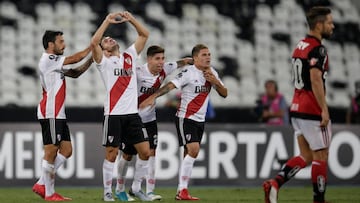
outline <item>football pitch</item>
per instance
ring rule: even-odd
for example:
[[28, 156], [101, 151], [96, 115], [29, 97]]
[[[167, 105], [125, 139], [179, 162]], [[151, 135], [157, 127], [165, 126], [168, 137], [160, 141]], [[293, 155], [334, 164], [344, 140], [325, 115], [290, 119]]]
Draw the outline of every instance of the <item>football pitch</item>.
[[[230, 188], [222, 187], [218, 188], [212, 187], [192, 187], [190, 190], [192, 195], [202, 198], [199, 202], [206, 202], [217, 203], [226, 202], [263, 203], [263, 195], [262, 188]], [[102, 189], [100, 188], [58, 187], [56, 191], [65, 196], [73, 198], [71, 202], [78, 203], [89, 203], [102, 202]], [[31, 191], [31, 187], [25, 188], [0, 188], [0, 203], [25, 203], [46, 202]], [[328, 187], [326, 196], [328, 201], [331, 203], [360, 203], [360, 187]], [[287, 203], [291, 202], [300, 203], [309, 203], [313, 201], [311, 196], [312, 192], [310, 187], [284, 187], [281, 191], [278, 203]], [[158, 188], [156, 192], [163, 196], [162, 202], [180, 202], [174, 200], [175, 188]]]

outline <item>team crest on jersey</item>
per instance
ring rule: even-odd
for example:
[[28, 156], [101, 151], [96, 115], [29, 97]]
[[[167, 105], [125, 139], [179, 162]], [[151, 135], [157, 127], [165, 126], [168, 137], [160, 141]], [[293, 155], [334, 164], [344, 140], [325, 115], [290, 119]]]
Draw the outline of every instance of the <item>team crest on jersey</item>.
[[191, 139], [191, 134], [186, 134], [186, 136], [185, 136], [188, 141], [192, 140]]
[[125, 60], [125, 61], [128, 65], [132, 65], [132, 61], [130, 57], [126, 57]]
[[114, 138], [114, 136], [108, 136], [108, 140], [111, 144], [113, 142]]
[[318, 59], [316, 58], [311, 58], [310, 61], [310, 66], [312, 66], [316, 65], [316, 64], [318, 61]]

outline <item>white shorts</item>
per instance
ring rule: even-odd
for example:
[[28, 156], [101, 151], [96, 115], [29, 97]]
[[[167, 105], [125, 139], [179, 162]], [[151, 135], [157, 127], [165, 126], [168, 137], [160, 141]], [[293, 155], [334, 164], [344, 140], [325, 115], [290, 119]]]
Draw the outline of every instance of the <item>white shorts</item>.
[[297, 118], [291, 118], [292, 125], [294, 129], [295, 133], [294, 131], [295, 136], [298, 136], [303, 135], [308, 143], [312, 151], [313, 150], [314, 151], [322, 149], [327, 148], [330, 146], [331, 136], [332, 138], [331, 124], [331, 120], [325, 128], [320, 127], [320, 121], [303, 119]]

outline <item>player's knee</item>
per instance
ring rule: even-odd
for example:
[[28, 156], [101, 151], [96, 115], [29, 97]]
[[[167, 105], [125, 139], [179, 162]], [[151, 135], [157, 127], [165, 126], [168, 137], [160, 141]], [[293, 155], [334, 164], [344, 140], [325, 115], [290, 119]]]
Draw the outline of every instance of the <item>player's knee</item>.
[[314, 152], [313, 156], [314, 160], [318, 160], [327, 161], [328, 159], [328, 149], [326, 148], [327, 149], [322, 149]]
[[131, 161], [132, 159], [132, 155], [131, 155], [124, 153], [122, 155], [125, 160], [127, 161]]
[[197, 157], [199, 152], [200, 148], [198, 144], [189, 144], [191, 145], [187, 145], [187, 154], [192, 157], [195, 158]]
[[71, 157], [72, 153], [72, 148], [69, 149], [63, 150], [62, 150], [58, 153], [62, 154], [64, 157], [68, 158]]
[[111, 162], [115, 162], [116, 158], [118, 154], [118, 152], [117, 148], [109, 147], [107, 147], [106, 150], [106, 159]]

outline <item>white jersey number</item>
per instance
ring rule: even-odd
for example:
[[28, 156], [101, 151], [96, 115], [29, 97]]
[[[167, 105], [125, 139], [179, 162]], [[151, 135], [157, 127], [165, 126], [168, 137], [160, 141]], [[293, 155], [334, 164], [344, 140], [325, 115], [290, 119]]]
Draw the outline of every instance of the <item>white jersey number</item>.
[[304, 86], [304, 82], [301, 76], [302, 76], [302, 71], [303, 65], [301, 59], [297, 58], [298, 59], [292, 59], [292, 61], [293, 75], [292, 73], [294, 85], [296, 89], [302, 89]]

